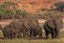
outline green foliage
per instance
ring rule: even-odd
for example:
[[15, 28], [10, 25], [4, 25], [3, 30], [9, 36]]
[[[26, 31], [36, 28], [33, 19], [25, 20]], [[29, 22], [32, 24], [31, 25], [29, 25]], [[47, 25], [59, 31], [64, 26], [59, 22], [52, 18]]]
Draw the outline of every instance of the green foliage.
[[16, 4], [12, 2], [5, 2], [1, 4], [0, 3], [0, 7], [7, 8], [5, 7], [13, 6], [13, 8]]
[[0, 14], [5, 15], [9, 15], [13, 14], [12, 10], [10, 10], [0, 9]]
[[13, 10], [9, 9], [6, 9], [6, 7], [10, 7], [10, 6], [14, 7], [15, 5], [15, 3], [11, 2], [3, 2], [5, 3], [0, 3], [0, 14], [3, 15], [10, 15], [15, 13], [13, 12], [14, 8]]
[[[5, 2], [1, 4], [0, 5], [0, 16], [2, 17], [6, 17], [4, 16], [8, 17], [9, 15], [9, 18], [12, 14], [12, 17], [17, 18], [29, 17], [30, 14], [28, 13], [23, 9], [24, 10], [20, 9], [22, 10], [16, 8], [16, 6], [15, 8], [16, 4], [12, 2]], [[9, 8], [12, 7], [12, 9]]]
[[0, 9], [0, 14], [5, 14], [6, 12], [6, 10], [1, 8]]

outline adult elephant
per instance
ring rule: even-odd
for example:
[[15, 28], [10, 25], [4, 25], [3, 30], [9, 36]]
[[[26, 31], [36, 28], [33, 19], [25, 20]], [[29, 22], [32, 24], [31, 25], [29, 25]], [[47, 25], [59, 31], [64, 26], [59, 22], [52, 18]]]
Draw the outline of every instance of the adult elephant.
[[8, 24], [2, 31], [3, 31], [4, 37], [6, 39], [11, 39], [15, 37], [15, 29], [11, 28]]
[[46, 33], [46, 38], [48, 38], [48, 35], [51, 34], [52, 38], [59, 38], [59, 34], [60, 30], [61, 29], [63, 25], [63, 21], [62, 20], [57, 18], [58, 19], [53, 19], [55, 18], [51, 19], [53, 18], [49, 19], [46, 21], [45, 21], [44, 25], [45, 35]]
[[32, 38], [36, 38], [34, 37], [38, 36], [38, 38], [42, 38], [42, 29], [39, 25], [38, 21], [36, 20], [32, 20], [32, 22], [30, 24], [30, 30], [29, 28], [30, 32], [30, 37]]
[[3, 29], [4, 37], [7, 38], [11, 38], [11, 39], [15, 37], [15, 38], [18, 37], [16, 38], [21, 38], [23, 33], [23, 37], [25, 37], [26, 36], [27, 28], [25, 28], [24, 23], [22, 20], [16, 20], [12, 22]]
[[19, 21], [15, 21], [11, 23], [10, 22], [11, 27], [16, 28], [14, 29], [18, 30], [17, 35], [18, 38], [21, 38], [23, 35], [23, 38], [25, 38], [27, 33], [27, 29], [24, 25], [24, 21], [26, 20], [17, 20]]

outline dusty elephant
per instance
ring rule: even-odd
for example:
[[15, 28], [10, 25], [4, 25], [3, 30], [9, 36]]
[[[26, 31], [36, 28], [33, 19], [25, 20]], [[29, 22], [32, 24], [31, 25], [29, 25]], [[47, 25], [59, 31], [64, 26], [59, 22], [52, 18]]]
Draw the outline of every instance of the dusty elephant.
[[[4, 38], [7, 39], [11, 39], [16, 38], [19, 34], [20, 33], [18, 28], [21, 28], [17, 26], [19, 26], [19, 22], [15, 21], [14, 21], [9, 24], [10, 25], [5, 26], [3, 30], [2, 31], [4, 35]], [[21, 25], [20, 24], [20, 26], [21, 26]]]
[[30, 24], [30, 30], [29, 28], [30, 32], [30, 37], [32, 38], [36, 38], [37, 35], [39, 37], [37, 38], [42, 38], [42, 29], [39, 25], [38, 21], [33, 20]]
[[11, 27], [16, 28], [14, 29], [18, 30], [17, 35], [18, 38], [22, 38], [21, 37], [25, 38], [27, 34], [27, 29], [24, 25], [24, 21], [20, 20], [16, 21], [14, 21], [10, 23]]
[[19, 32], [18, 30], [13, 27], [10, 26], [12, 25], [8, 25], [2, 30], [3, 32], [5, 40], [6, 39], [12, 39], [16, 37], [15, 35]]
[[59, 34], [60, 30], [61, 29], [63, 25], [63, 21], [59, 19], [51, 19], [47, 20], [44, 24], [44, 28], [46, 36], [47, 39], [48, 37], [48, 35], [51, 34], [52, 38], [59, 38]]

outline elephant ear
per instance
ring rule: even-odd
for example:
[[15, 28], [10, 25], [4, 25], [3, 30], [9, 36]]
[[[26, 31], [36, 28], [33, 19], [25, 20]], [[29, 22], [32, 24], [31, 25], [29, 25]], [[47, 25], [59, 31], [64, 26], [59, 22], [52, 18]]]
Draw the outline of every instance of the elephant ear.
[[54, 20], [48, 20], [47, 23], [48, 26], [54, 29], [55, 29], [55, 25], [53, 21]]

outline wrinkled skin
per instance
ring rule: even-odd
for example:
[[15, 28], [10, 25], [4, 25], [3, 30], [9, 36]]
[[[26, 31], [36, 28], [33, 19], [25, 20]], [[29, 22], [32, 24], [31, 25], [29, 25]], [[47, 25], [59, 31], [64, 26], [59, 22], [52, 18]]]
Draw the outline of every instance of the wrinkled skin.
[[62, 20], [58, 19], [51, 19], [47, 20], [44, 24], [44, 28], [46, 36], [47, 39], [48, 37], [48, 35], [51, 34], [52, 38], [59, 38], [59, 34], [61, 27], [62, 29], [63, 24]]

